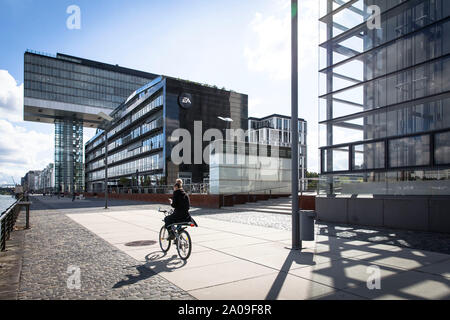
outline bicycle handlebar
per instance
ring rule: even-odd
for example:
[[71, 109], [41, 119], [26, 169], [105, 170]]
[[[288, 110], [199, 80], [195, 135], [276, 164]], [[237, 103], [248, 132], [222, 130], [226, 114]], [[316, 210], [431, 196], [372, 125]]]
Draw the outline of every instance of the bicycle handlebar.
[[161, 212], [165, 214], [166, 216], [171, 214], [173, 213], [173, 209], [169, 210], [170, 211], [166, 210], [162, 210], [160, 207], [158, 210], [158, 212]]

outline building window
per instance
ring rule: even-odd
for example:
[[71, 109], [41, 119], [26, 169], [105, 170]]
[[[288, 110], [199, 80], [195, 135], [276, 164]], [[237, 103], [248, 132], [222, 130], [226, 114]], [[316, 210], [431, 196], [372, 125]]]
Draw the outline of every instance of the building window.
[[390, 167], [394, 168], [398, 167], [419, 166], [424, 166], [430, 164], [430, 138], [427, 134], [423, 136], [411, 137], [392, 140], [389, 143], [389, 161]]
[[441, 165], [446, 164], [450, 164], [450, 132], [446, 132], [444, 133], [440, 133], [435, 135], [435, 160], [436, 164]]
[[353, 147], [353, 170], [379, 169], [384, 168], [385, 154], [385, 149], [384, 142], [380, 142], [376, 143], [372, 143], [357, 145]]
[[276, 118], [276, 120], [277, 124], [276, 129], [281, 130], [282, 128], [282, 119], [280, 118]]
[[323, 156], [325, 172], [349, 171], [349, 147], [336, 147], [338, 148], [324, 150], [324, 158]]

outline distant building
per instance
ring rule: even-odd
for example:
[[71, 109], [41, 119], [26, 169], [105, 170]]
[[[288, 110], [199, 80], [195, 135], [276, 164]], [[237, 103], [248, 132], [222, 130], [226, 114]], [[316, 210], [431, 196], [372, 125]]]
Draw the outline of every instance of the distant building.
[[[258, 118], [250, 117], [248, 120], [248, 142], [252, 143], [261, 144], [291, 148], [292, 144], [291, 129], [291, 117], [277, 114], [273, 114], [262, 118]], [[307, 164], [307, 122], [303, 119], [298, 118], [299, 138], [299, 178], [302, 179], [306, 178]]]
[[23, 179], [23, 186], [25, 190], [30, 191], [34, 191], [39, 190], [39, 176], [41, 172], [42, 171], [34, 170], [32, 171], [27, 172], [27, 173]]
[[54, 165], [55, 164], [51, 163], [42, 171], [39, 177], [40, 181], [38, 182], [40, 182], [39, 186], [41, 187], [38, 189], [44, 192], [50, 192], [54, 190], [55, 186], [55, 178]]

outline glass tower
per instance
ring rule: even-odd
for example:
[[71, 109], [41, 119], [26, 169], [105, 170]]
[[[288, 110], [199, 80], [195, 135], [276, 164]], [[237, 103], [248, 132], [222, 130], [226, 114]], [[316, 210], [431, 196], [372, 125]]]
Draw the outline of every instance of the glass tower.
[[450, 0], [357, 0], [343, 1], [321, 0], [320, 89], [319, 120], [320, 128], [321, 173], [323, 178], [320, 188], [322, 194], [332, 195], [337, 194], [408, 195], [450, 195]]

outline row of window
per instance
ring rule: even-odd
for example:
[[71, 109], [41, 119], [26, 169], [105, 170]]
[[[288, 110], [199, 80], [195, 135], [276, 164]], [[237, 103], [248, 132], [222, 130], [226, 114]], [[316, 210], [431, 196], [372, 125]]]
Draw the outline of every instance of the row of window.
[[116, 87], [122, 87], [126, 83], [133, 86], [137, 84], [144, 84], [150, 81], [148, 79], [134, 76], [122, 73], [110, 71], [102, 69], [80, 65], [59, 60], [51, 59], [44, 57], [25, 55], [25, 71], [29, 71], [41, 74], [51, 75], [55, 76], [101, 84], [105, 84], [111, 81], [123, 84]]
[[162, 119], [163, 118], [159, 117], [155, 119], [138, 127], [131, 131], [131, 133], [122, 137], [120, 137], [114, 141], [108, 146], [108, 150], [112, 150], [148, 132], [155, 129], [160, 128], [162, 127], [163, 123]]
[[[250, 120], [249, 127], [251, 129], [271, 128], [274, 129], [290, 131], [291, 120], [277, 117], [276, 117], [265, 120], [261, 121], [262, 120]], [[298, 121], [298, 124], [299, 132], [306, 131], [306, 122], [300, 121]]]
[[[391, 105], [399, 104], [404, 102], [450, 91], [450, 57], [416, 67], [415, 68], [392, 75], [386, 76], [346, 90], [326, 96], [320, 100], [320, 120], [332, 120], [326, 117], [331, 114], [333, 118], [341, 117], [367, 110], [375, 109]], [[331, 107], [332, 113], [326, 111], [327, 105], [330, 107], [329, 98], [331, 98]]]
[[41, 84], [45, 83], [63, 87], [67, 87], [76, 89], [87, 90], [110, 95], [116, 94], [114, 95], [128, 96], [133, 89], [140, 84], [122, 84], [121, 86], [117, 87], [95, 84], [79, 80], [75, 80], [45, 75], [37, 74], [30, 72], [25, 72], [25, 87], [34, 88], [26, 83], [32, 81]]
[[131, 124], [131, 119], [132, 118], [128, 117], [127, 118], [121, 121], [119, 125], [116, 126], [112, 129], [108, 131], [108, 138], [109, 138], [115, 134], [120, 131], [127, 126]]
[[114, 94], [103, 93], [96, 91], [68, 87], [38, 82], [32, 81], [25, 81], [25, 90], [32, 90], [44, 92], [54, 93], [58, 95], [69, 95], [77, 97], [82, 97], [95, 100], [114, 102], [122, 102], [125, 98], [129, 91], [126, 89], [113, 88]]
[[[324, 73], [333, 75], [331, 85], [327, 85], [327, 77], [321, 75], [321, 94], [328, 93], [348, 87], [358, 82], [366, 81], [413, 66], [420, 63], [443, 56], [450, 53], [450, 44], [447, 40], [450, 36], [450, 20], [437, 26], [433, 26], [414, 35], [407, 36], [396, 41], [384, 47], [381, 47], [367, 53], [357, 59], [351, 60], [341, 65], [329, 69]], [[342, 75], [348, 77], [343, 79]]]
[[[425, 135], [393, 139], [388, 140], [388, 150], [386, 150], [384, 141], [349, 146], [339, 147], [323, 150], [322, 156], [324, 172], [350, 171], [350, 167], [349, 157], [352, 157], [352, 171], [359, 170], [367, 170], [382, 169], [386, 168], [385, 159], [386, 152], [388, 151], [388, 155], [387, 159], [389, 168], [395, 168], [412, 167], [436, 165], [445, 165], [450, 164], [450, 132], [438, 133], [434, 135], [434, 150], [431, 150], [431, 135]], [[434, 152], [434, 163], [431, 164], [430, 152]]]
[[[335, 63], [385, 43], [424, 27], [434, 22], [447, 17], [450, 15], [450, 3], [446, 0], [426, 0], [413, 6], [406, 4], [406, 6], [400, 10], [398, 14], [390, 15], [386, 20], [386, 15], [382, 16], [381, 29], [369, 30], [366, 24], [362, 24], [370, 15], [363, 15], [356, 13], [361, 9], [354, 9], [359, 5], [363, 8], [367, 8], [369, 5], [366, 0], [360, 0], [348, 8], [334, 15], [325, 21], [321, 26], [320, 37], [322, 41], [328, 40], [327, 25], [333, 26], [333, 31], [332, 38], [361, 24], [361, 27], [357, 28], [351, 33], [344, 37], [338, 38], [339, 40], [333, 45], [337, 47], [340, 45], [350, 45], [352, 50], [342, 54], [337, 54], [333, 61]], [[390, 0], [378, 1], [374, 3], [379, 6], [381, 2], [388, 2], [390, 8], [396, 5], [396, 1]], [[321, 66], [325, 67], [322, 63]]]
[[[254, 143], [269, 144], [288, 146], [292, 145], [291, 144], [291, 132], [282, 130], [270, 129], [261, 129], [257, 130], [250, 130], [248, 134], [249, 134], [249, 141]], [[300, 132], [299, 137], [299, 144], [306, 144], [306, 134]]]
[[[134, 129], [130, 134], [120, 137], [112, 142], [108, 146], [108, 150], [110, 151], [150, 131], [163, 126], [163, 120], [160, 114], [157, 118], [145, 123], [141, 126]], [[130, 124], [132, 123], [129, 117], [126, 119], [117, 126], [108, 132], [108, 137], [112, 136]], [[86, 153], [100, 144], [104, 142], [104, 138], [102, 137], [96, 140], [86, 148]], [[94, 153], [89, 154], [87, 158], [89, 160], [97, 157], [105, 152], [104, 147], [102, 150], [98, 150]]]
[[82, 105], [97, 107], [113, 109], [117, 107], [123, 101], [123, 97], [111, 96], [111, 101], [104, 101], [90, 98], [73, 96], [73, 95], [58, 94], [54, 92], [47, 92], [39, 90], [26, 89], [25, 92], [25, 97], [47, 100]]
[[[143, 172], [155, 170], [159, 170], [164, 168], [164, 164], [163, 153], [159, 153], [154, 155], [149, 156], [122, 164], [116, 166], [112, 166], [108, 168], [108, 177], [112, 177], [111, 178], [124, 175], [131, 175], [136, 174], [136, 171]], [[98, 170], [100, 171], [91, 172], [87, 175], [89, 181], [101, 179], [105, 178], [105, 170]]]
[[163, 97], [162, 95], [155, 98], [148, 103], [142, 108], [136, 112], [132, 115], [132, 119], [131, 121], [133, 122], [140, 118], [152, 110], [163, 105]]
[[[87, 152], [92, 149], [96, 147], [102, 143], [104, 143], [104, 136], [102, 136], [96, 140], [86, 148], [86, 152]], [[96, 154], [92, 157], [94, 158], [98, 156], [102, 153], [104, 152], [103, 150], [100, 154], [99, 151], [98, 149], [94, 154]]]
[[126, 149], [116, 153], [108, 157], [108, 163], [112, 164], [112, 163], [120, 161], [140, 154], [146, 152], [160, 148], [162, 148], [164, 143], [163, 134], [159, 134], [150, 138], [132, 145]]
[[[369, 114], [350, 120], [343, 120], [338, 122], [334, 122], [332, 127], [333, 137], [333, 144], [336, 145], [358, 141], [377, 139], [393, 136], [398, 136], [417, 133], [444, 129], [450, 127], [450, 98], [414, 105], [409, 105], [396, 108], [391, 108], [373, 111]], [[327, 146], [327, 124], [320, 124], [320, 146]]]
[[[71, 72], [48, 68], [31, 65], [25, 65], [25, 79], [28, 80], [29, 75], [33, 74], [45, 76], [46, 79], [50, 79], [50, 77], [67, 81], [68, 86], [75, 87], [75, 82], [81, 82], [85, 83], [91, 87], [96, 85], [99, 86], [104, 87], [121, 88], [129, 93], [143, 85], [143, 82], [135, 83], [121, 82], [119, 81], [95, 77]], [[150, 80], [146, 80], [147, 82]]]

